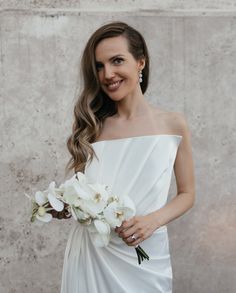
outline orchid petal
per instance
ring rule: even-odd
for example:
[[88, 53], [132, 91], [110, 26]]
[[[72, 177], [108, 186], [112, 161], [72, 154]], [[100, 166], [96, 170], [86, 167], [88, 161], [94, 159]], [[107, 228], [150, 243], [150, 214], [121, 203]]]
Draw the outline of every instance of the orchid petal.
[[110, 193], [107, 186], [103, 184], [93, 183], [95, 184], [89, 184], [87, 185], [91, 188], [93, 195], [94, 199], [96, 195], [99, 194], [101, 198], [101, 200], [103, 200], [107, 202]]
[[74, 211], [78, 220], [80, 220], [85, 221], [90, 219], [91, 218], [90, 215], [83, 210], [81, 210], [77, 208], [77, 210], [75, 207]]
[[124, 219], [122, 220], [128, 220], [135, 216], [135, 214], [133, 210], [129, 209], [125, 209], [124, 212]]
[[52, 181], [49, 185], [47, 192], [52, 194], [57, 198], [61, 198], [62, 191], [61, 188], [56, 188], [56, 184], [55, 181]]
[[104, 221], [100, 220], [94, 220], [94, 225], [96, 228], [99, 234], [109, 234], [110, 232], [110, 228], [109, 224]]
[[93, 217], [95, 218], [97, 215], [98, 214], [103, 211], [106, 205], [106, 202], [102, 201], [98, 203], [97, 203], [92, 200], [81, 200], [80, 202], [80, 206], [81, 210], [85, 211]]
[[63, 202], [62, 202], [53, 195], [50, 193], [49, 192], [48, 197], [49, 202], [53, 208], [54, 209], [59, 212], [63, 210], [64, 206]]
[[116, 216], [117, 212], [119, 207], [117, 202], [113, 202], [110, 204], [105, 208], [103, 213], [106, 220], [109, 224], [112, 227], [110, 228], [115, 228], [116, 226], [120, 226], [122, 222], [122, 220], [121, 218]]
[[91, 197], [90, 192], [91, 194], [91, 189], [90, 191], [87, 187], [86, 189], [86, 186], [83, 186], [83, 189], [78, 182], [75, 182], [73, 186], [76, 192], [77, 195], [78, 193], [78, 196], [85, 199], [89, 199]]
[[87, 182], [87, 179], [84, 173], [80, 172], [78, 172], [77, 171], [76, 176], [78, 179], [76, 179], [82, 182]]
[[40, 216], [37, 214], [36, 213], [36, 217], [39, 221], [44, 222], [50, 222], [52, 219], [52, 215], [48, 213], [47, 212], [44, 216]]
[[35, 200], [37, 204], [41, 206], [47, 202], [47, 198], [44, 192], [40, 191], [37, 191], [35, 194]]
[[71, 205], [75, 205], [75, 202], [78, 201], [78, 196], [74, 191], [73, 187], [71, 186], [69, 187], [67, 187], [64, 192], [63, 196], [63, 200], [67, 203]]

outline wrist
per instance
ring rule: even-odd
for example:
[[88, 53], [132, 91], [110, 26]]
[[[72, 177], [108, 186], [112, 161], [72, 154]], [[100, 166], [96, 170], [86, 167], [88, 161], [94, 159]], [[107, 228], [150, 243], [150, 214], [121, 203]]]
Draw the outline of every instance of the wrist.
[[152, 217], [155, 229], [155, 230], [159, 228], [163, 225], [161, 221], [160, 216], [158, 212], [159, 211], [155, 211], [155, 212], [150, 213], [151, 218]]

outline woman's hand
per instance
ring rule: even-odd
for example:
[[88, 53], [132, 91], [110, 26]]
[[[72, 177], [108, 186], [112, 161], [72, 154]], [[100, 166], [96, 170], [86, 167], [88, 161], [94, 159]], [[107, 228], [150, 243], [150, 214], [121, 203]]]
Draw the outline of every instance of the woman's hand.
[[117, 232], [119, 236], [123, 239], [126, 244], [130, 246], [135, 246], [139, 244], [144, 240], [150, 237], [157, 228], [159, 228], [156, 217], [154, 214], [149, 214], [145, 216], [136, 216], [127, 221], [123, 221], [122, 225], [120, 227], [116, 227], [115, 232]]

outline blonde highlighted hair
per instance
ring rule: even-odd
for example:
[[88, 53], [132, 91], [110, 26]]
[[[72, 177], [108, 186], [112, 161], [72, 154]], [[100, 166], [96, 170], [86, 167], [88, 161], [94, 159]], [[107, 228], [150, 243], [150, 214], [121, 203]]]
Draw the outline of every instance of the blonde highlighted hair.
[[83, 80], [83, 88], [74, 108], [74, 121], [72, 129], [72, 133], [67, 140], [67, 146], [70, 153], [71, 157], [66, 167], [67, 172], [74, 169], [74, 172], [83, 171], [88, 160], [91, 161], [95, 153], [90, 144], [96, 141], [100, 134], [102, 129], [104, 120], [109, 116], [113, 116], [117, 111], [116, 103], [110, 99], [108, 95], [101, 89], [96, 68], [95, 50], [100, 41], [106, 38], [116, 37], [122, 35], [127, 39], [129, 51], [137, 61], [138, 60], [145, 57], [145, 66], [142, 72], [143, 76], [143, 80], [141, 84], [142, 93], [145, 93], [148, 85], [149, 75], [149, 56], [145, 40], [139, 32], [127, 24], [122, 22], [112, 22], [101, 27], [94, 32], [86, 44], [82, 57], [81, 64], [81, 69]]

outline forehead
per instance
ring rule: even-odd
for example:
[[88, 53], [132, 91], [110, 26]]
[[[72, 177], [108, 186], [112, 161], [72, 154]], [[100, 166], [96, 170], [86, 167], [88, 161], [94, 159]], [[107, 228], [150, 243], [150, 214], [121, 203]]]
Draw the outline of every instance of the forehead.
[[122, 55], [127, 55], [131, 53], [128, 50], [128, 42], [126, 38], [122, 36], [116, 36], [118, 37], [107, 38], [102, 40], [97, 46], [95, 50], [95, 57], [97, 61], [103, 61], [108, 59], [112, 57], [113, 56], [121, 54]]

